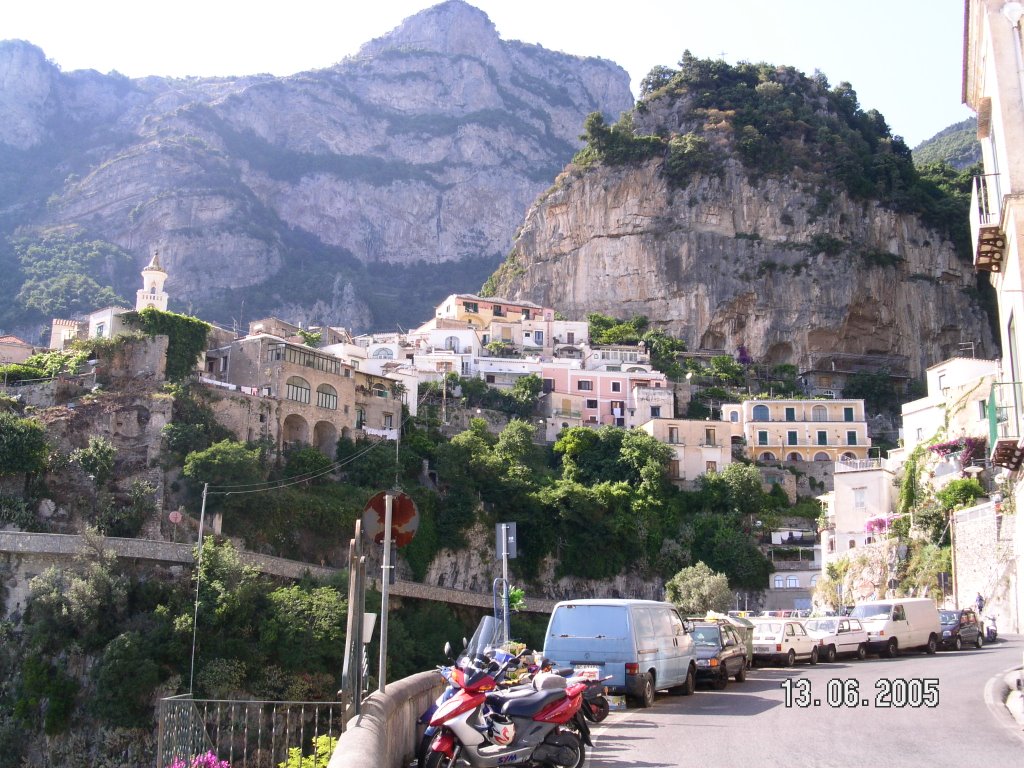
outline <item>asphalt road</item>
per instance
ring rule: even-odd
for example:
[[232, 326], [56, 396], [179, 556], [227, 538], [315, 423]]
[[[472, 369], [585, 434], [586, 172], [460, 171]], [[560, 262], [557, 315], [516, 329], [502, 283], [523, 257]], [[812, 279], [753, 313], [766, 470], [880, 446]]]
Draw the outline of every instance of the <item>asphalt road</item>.
[[750, 670], [744, 683], [731, 682], [723, 692], [701, 687], [692, 698], [659, 693], [654, 708], [614, 711], [593, 732], [594, 747], [587, 756], [589, 768], [632, 767], [636, 768], [703, 767], [866, 768], [1024, 765], [1024, 734], [1003, 707], [992, 705], [992, 679], [1021, 664], [1024, 638], [1011, 635], [983, 648], [927, 655], [911, 653], [893, 659], [839, 660], [834, 664], [798, 665], [791, 669], [760, 667]]

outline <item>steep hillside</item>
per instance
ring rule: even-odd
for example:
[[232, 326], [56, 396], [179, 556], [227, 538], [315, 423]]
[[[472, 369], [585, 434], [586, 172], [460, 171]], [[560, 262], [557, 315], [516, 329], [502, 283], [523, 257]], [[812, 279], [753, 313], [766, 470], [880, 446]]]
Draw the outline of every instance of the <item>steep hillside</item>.
[[818, 355], [838, 352], [873, 356], [878, 365], [913, 376], [957, 351], [961, 340], [980, 341], [985, 355], [994, 353], [980, 291], [966, 251], [966, 215], [961, 191], [949, 192], [918, 175], [902, 142], [892, 137], [880, 113], [862, 111], [849, 83], [831, 89], [822, 76], [810, 79], [790, 68], [697, 60], [686, 55], [681, 70], [657, 69], [645, 81], [645, 95], [632, 113], [612, 127], [595, 115], [587, 120], [588, 145], [529, 212], [509, 259], [485, 286], [485, 290], [558, 307], [576, 319], [593, 310], [620, 317], [640, 313], [697, 349], [736, 351], [743, 345], [754, 359], [811, 367]]
[[[505, 256], [522, 213], [579, 148], [579, 125], [591, 110], [616, 115], [633, 104], [627, 72], [609, 61], [575, 57], [500, 38], [486, 15], [460, 0], [450, 0], [418, 14], [333, 67], [284, 78], [259, 76], [225, 79], [127, 78], [90, 72], [62, 73], [38, 48], [17, 40], [0, 43], [0, 229], [29, 237], [27, 244], [0, 252], [1, 325], [9, 329], [44, 322], [47, 314], [14, 300], [28, 275], [18, 275], [22, 251], [48, 231], [75, 232], [88, 241], [104, 241], [128, 252], [140, 267], [157, 248], [172, 278], [168, 285], [174, 305], [226, 323], [272, 312], [300, 322], [342, 323], [355, 328], [420, 322], [446, 293], [474, 288]], [[135, 285], [105, 283], [123, 295]]]
[[947, 127], [913, 149], [914, 165], [921, 166], [929, 163], [944, 162], [959, 170], [964, 170], [982, 161], [980, 145], [977, 138], [977, 118], [969, 118], [965, 120]]

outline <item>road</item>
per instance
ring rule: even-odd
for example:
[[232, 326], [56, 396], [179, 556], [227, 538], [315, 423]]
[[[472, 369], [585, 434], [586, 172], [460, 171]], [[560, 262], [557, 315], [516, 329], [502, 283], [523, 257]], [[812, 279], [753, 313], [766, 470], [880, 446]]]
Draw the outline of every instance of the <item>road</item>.
[[[1024, 638], [1011, 636], [981, 649], [939, 653], [934, 656], [912, 653], [892, 659], [842, 660], [813, 667], [803, 664], [790, 668], [754, 668], [743, 683], [732, 682], [721, 692], [701, 687], [692, 698], [659, 694], [654, 708], [614, 711], [593, 733], [594, 746], [586, 764], [591, 768], [673, 768], [677, 766], [797, 768], [878, 768], [884, 766], [935, 768], [954, 765], [991, 766], [1024, 765], [1024, 734], [1004, 710], [986, 702], [986, 686], [992, 678], [1021, 665]], [[839, 706], [829, 707], [830, 692]], [[787, 706], [785, 685], [792, 696]]]

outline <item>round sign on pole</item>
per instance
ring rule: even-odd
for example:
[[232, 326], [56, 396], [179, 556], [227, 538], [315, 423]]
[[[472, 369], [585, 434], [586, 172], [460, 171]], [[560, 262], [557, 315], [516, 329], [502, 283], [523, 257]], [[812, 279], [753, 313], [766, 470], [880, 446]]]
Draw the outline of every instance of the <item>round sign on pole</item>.
[[182, 520], [182, 515], [180, 511], [174, 509], [168, 516], [171, 523], [175, 524], [179, 524]]
[[[401, 492], [393, 492], [391, 537], [398, 547], [402, 547], [410, 543], [418, 527], [419, 519], [417, 506], [410, 496]], [[363, 519], [363, 530], [378, 544], [383, 543], [387, 492], [381, 491], [374, 495], [364, 508]]]

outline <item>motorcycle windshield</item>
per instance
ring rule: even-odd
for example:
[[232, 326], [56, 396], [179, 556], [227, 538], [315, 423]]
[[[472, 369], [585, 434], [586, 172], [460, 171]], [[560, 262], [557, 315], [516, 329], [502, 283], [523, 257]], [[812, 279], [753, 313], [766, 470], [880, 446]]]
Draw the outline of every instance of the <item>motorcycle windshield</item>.
[[501, 645], [503, 638], [503, 625], [493, 616], [489, 615], [483, 617], [478, 625], [463, 654], [471, 658], [478, 656], [493, 657], [495, 650]]

